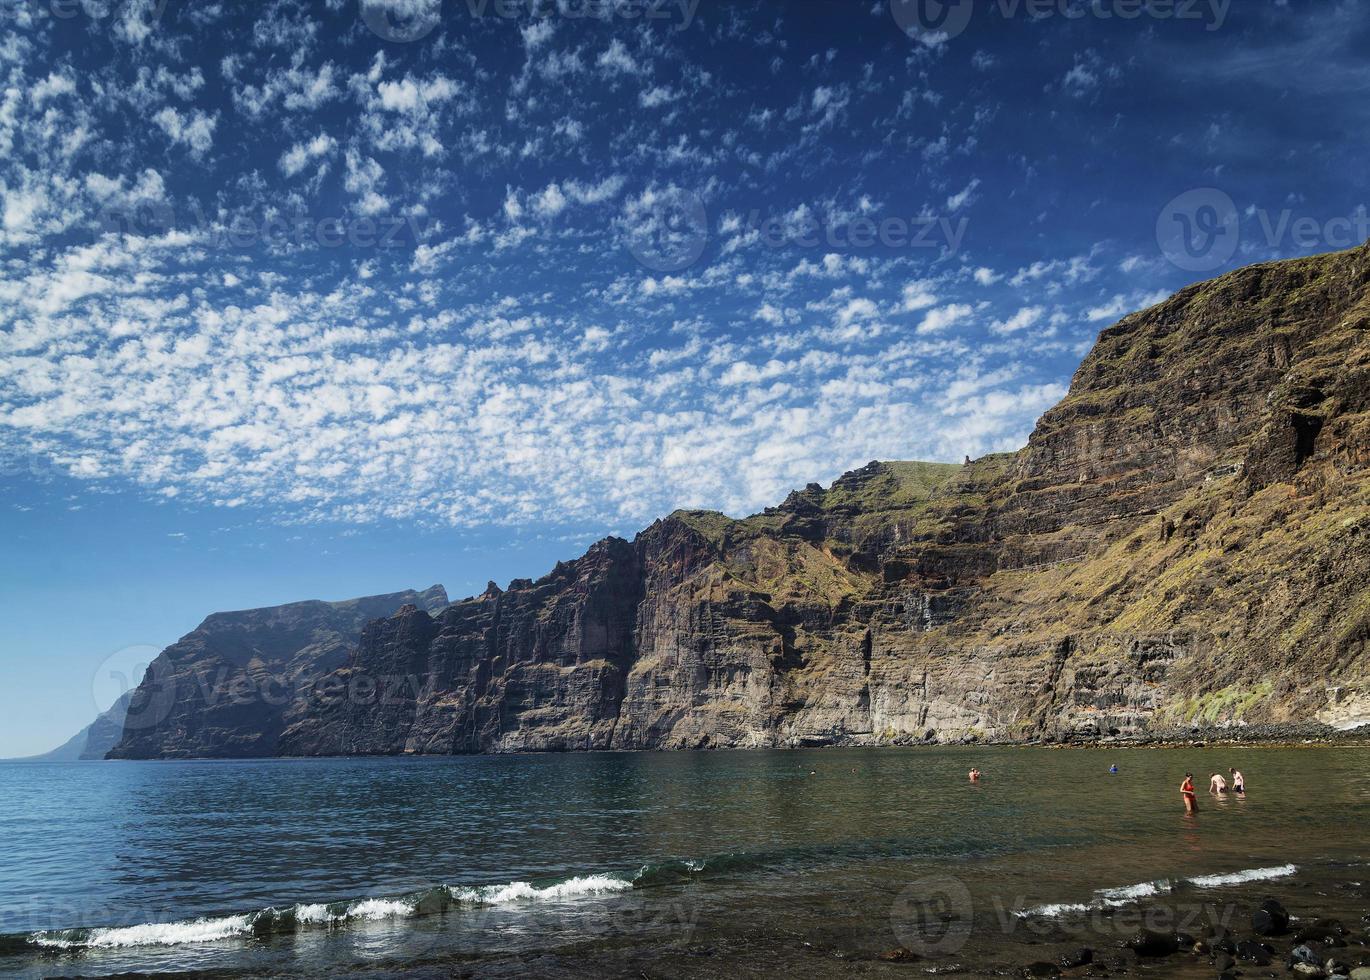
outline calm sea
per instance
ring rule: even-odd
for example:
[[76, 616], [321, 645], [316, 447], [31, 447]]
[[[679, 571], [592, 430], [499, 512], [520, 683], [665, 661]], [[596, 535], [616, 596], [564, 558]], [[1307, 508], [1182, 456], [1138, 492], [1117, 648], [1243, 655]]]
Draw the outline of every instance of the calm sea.
[[[1132, 902], [1157, 895], [1198, 904], [1271, 886], [1355, 890], [1370, 858], [1370, 748], [1099, 750], [927, 748], [756, 752], [201, 762], [0, 764], [0, 975], [31, 976], [200, 971], [228, 976], [667, 975], [713, 976], [827, 975], [904, 969], [879, 962], [879, 952], [904, 945], [939, 964], [1022, 963], [1041, 944], [1112, 944]], [[1210, 771], [1233, 766], [1247, 773], [1249, 798], [1214, 803], [1202, 792], [1200, 813], [1186, 817], [1176, 790], [1186, 769], [1206, 788]], [[985, 772], [980, 786], [965, 779], [972, 765]]]

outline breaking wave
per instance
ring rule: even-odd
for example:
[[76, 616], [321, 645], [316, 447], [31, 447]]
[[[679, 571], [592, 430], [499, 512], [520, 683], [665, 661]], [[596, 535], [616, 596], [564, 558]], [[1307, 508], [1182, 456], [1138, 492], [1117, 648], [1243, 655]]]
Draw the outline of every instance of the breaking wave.
[[63, 929], [24, 934], [0, 935], [0, 956], [39, 949], [52, 951], [151, 946], [171, 946], [239, 939], [308, 930], [325, 930], [368, 921], [401, 920], [444, 913], [451, 910], [600, 898], [637, 889], [687, 883], [705, 875], [738, 873], [768, 866], [782, 860], [783, 855], [733, 851], [697, 859], [671, 859], [643, 865], [634, 871], [590, 874], [539, 881], [517, 881], [481, 886], [439, 886], [399, 896], [365, 898], [329, 903], [303, 903], [282, 907], [268, 907], [249, 913], [120, 927]]
[[1158, 895], [1169, 894], [1181, 888], [1197, 888], [1201, 889], [1225, 887], [1291, 876], [1298, 871], [1294, 864], [1252, 869], [1225, 874], [1206, 875], [1172, 880], [1163, 879], [1119, 887], [1097, 890], [1089, 902], [1047, 904], [1016, 912], [1019, 917], [1057, 918], [1069, 915], [1121, 907]]
[[1246, 870], [1233, 873], [1203, 876], [1187, 879], [1187, 883], [1195, 887], [1204, 888], [1222, 887], [1292, 876], [1297, 872], [1297, 867], [1291, 863], [1281, 866]]
[[361, 899], [331, 903], [303, 903], [283, 908], [268, 907], [252, 913], [123, 927], [66, 929], [37, 932], [25, 937], [25, 946], [55, 950], [90, 949], [193, 944], [295, 931], [301, 929], [338, 927], [348, 923], [402, 919], [438, 914], [457, 907], [481, 907], [553, 901], [562, 902], [617, 893], [635, 888], [635, 878], [605, 874], [591, 874], [540, 885], [525, 881], [477, 887], [440, 886], [398, 897]]

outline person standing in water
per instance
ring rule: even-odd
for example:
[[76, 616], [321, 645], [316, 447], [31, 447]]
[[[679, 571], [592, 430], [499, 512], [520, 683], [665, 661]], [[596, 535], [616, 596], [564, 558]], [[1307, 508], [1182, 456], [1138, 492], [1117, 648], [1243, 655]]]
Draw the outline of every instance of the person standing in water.
[[1226, 781], [1220, 773], [1215, 772], [1211, 774], [1210, 787], [1210, 793], [1217, 795], [1221, 795], [1227, 793], [1227, 786]]
[[1230, 768], [1229, 772], [1232, 778], [1233, 793], [1240, 795], [1245, 795], [1244, 781], [1244, 777], [1242, 773], [1234, 768]]
[[969, 780], [974, 783], [978, 783], [980, 781], [981, 775], [979, 768], [973, 768], [969, 774]]
[[1186, 773], [1184, 780], [1180, 788], [1187, 812], [1192, 813], [1197, 812], [1197, 800], [1192, 773]]

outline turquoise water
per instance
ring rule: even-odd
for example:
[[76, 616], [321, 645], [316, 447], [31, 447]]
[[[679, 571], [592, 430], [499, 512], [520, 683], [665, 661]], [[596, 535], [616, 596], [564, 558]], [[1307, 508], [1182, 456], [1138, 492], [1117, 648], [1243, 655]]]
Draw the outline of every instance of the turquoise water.
[[[0, 974], [32, 975], [205, 970], [251, 975], [387, 974], [439, 964], [493, 974], [602, 972], [670, 959], [680, 971], [715, 976], [772, 965], [817, 973], [912, 941], [949, 956], [995, 958], [1025, 939], [1018, 925], [1128, 902], [1108, 890], [1163, 881], [1165, 893], [1218, 895], [1248, 886], [1253, 872], [1293, 885], [1343, 875], [1370, 860], [1370, 748], [1292, 748], [1091, 750], [927, 748], [713, 753], [0, 765]], [[1232, 765], [1248, 774], [1248, 799], [1203, 803], [1198, 816], [1184, 815], [1176, 788], [1187, 769], [1206, 787], [1208, 771]], [[964, 910], [972, 925], [937, 948], [926, 936], [928, 912]], [[986, 773], [978, 787], [965, 779], [972, 764]]]

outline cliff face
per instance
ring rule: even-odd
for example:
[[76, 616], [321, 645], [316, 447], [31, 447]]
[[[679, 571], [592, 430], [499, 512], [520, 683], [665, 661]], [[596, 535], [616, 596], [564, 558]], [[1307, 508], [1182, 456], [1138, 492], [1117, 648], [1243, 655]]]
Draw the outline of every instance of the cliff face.
[[108, 758], [249, 757], [276, 755], [279, 734], [293, 716], [307, 710], [314, 680], [345, 664], [364, 623], [391, 614], [407, 604], [437, 611], [448, 603], [441, 585], [422, 592], [409, 591], [337, 602], [309, 601], [262, 609], [214, 614], [156, 658], [128, 703], [120, 739], [108, 753]]
[[677, 512], [627, 541], [610, 538], [536, 582], [520, 580], [434, 612], [413, 604], [366, 626], [354, 651], [291, 709], [278, 738], [245, 747], [294, 754], [677, 748], [1035, 738], [1127, 733], [1198, 723], [1370, 720], [1366, 674], [1370, 619], [1370, 250], [1247, 268], [1188, 290], [1103, 332], [1062, 402], [1043, 417], [1023, 451], [958, 465], [877, 462], [742, 521], [707, 512]]
[[332, 677], [334, 699], [319, 699], [281, 738], [284, 753], [437, 752], [728, 746], [1057, 736], [1127, 732], [1199, 722], [1341, 720], [1370, 715], [1363, 687], [1370, 616], [1370, 248], [1246, 270], [1188, 290], [1103, 332], [1063, 402], [1044, 416], [1024, 451], [957, 466], [876, 462], [824, 489], [812, 486], [763, 514], [740, 521], [709, 513], [676, 513], [628, 542], [610, 538], [538, 582], [517, 582], [456, 604], [435, 618], [413, 608], [368, 627], [350, 664]]

